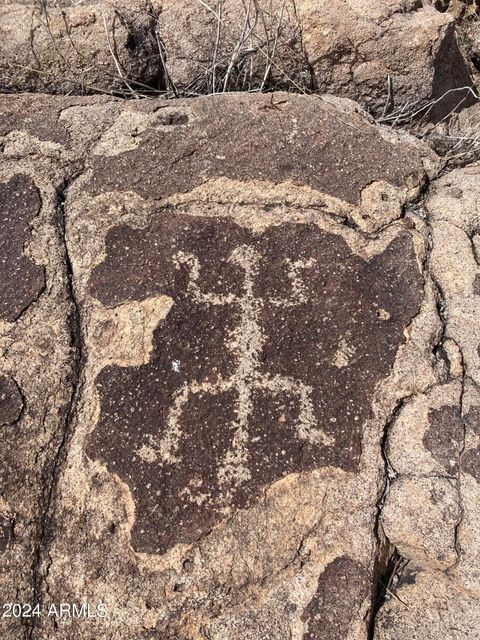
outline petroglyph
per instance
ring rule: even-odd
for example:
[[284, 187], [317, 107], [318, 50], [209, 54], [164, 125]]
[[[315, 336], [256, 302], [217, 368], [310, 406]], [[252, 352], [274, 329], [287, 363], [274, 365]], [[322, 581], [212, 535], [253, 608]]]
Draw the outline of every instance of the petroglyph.
[[[252, 247], [244, 245], [234, 249], [228, 260], [241, 267], [244, 272], [244, 283], [241, 295], [230, 294], [222, 295], [202, 290], [199, 284], [201, 266], [197, 256], [180, 252], [173, 257], [177, 265], [186, 264], [191, 272], [187, 289], [195, 303], [219, 305], [236, 304], [239, 308], [239, 323], [225, 340], [237, 362], [237, 367], [232, 376], [225, 380], [220, 378], [216, 383], [185, 383], [175, 395], [172, 406], [167, 418], [167, 429], [154, 454], [173, 463], [181, 463], [181, 459], [174, 457], [182, 434], [181, 419], [192, 394], [218, 394], [234, 390], [237, 399], [234, 411], [236, 417], [231, 447], [226, 454], [218, 469], [219, 486], [223, 488], [231, 484], [235, 485], [250, 478], [248, 463], [248, 426], [253, 409], [253, 391], [263, 391], [280, 396], [287, 392], [299, 401], [299, 415], [295, 426], [298, 437], [313, 443], [321, 443], [330, 447], [334, 442], [334, 438], [328, 436], [317, 426], [311, 398], [312, 388], [292, 378], [260, 372], [262, 349], [265, 343], [265, 336], [260, 323], [260, 313], [264, 305], [272, 304], [278, 307], [289, 307], [298, 305], [306, 301], [307, 297], [301, 271], [315, 266], [315, 260], [297, 261], [286, 260], [292, 289], [290, 298], [274, 298], [264, 300], [255, 296], [254, 283], [262, 255]], [[152, 438], [147, 436], [148, 444], [142, 444], [140, 456], [151, 456]]]
[[[256, 235], [226, 218], [205, 218], [170, 213], [156, 218], [147, 229], [113, 228], [106, 238], [107, 258], [93, 272], [90, 285], [93, 294], [109, 307], [162, 294], [173, 299], [172, 307], [155, 332], [150, 362], [140, 367], [105, 367], [96, 379], [101, 405], [99, 424], [90, 437], [88, 454], [101, 460], [129, 486], [137, 507], [132, 537], [136, 549], [163, 552], [176, 542], [189, 542], [200, 536], [234, 508], [246, 507], [259, 497], [262, 487], [291, 473], [332, 465], [355, 472], [360, 454], [362, 426], [370, 414], [371, 390], [388, 371], [405, 328], [420, 304], [421, 281], [408, 234], [399, 235], [385, 251], [367, 262], [351, 253], [342, 237], [327, 233], [312, 224], [281, 224]], [[339, 368], [338, 353], [348, 342], [348, 358]]]

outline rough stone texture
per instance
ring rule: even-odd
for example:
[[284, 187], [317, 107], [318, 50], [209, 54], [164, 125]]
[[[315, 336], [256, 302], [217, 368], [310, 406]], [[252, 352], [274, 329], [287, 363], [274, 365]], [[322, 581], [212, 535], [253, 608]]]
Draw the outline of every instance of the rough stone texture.
[[261, 0], [243, 3], [236, 0], [222, 0], [211, 4], [196, 0], [137, 0], [133, 3], [117, 0], [106, 3], [84, 2], [13, 4], [8, 1], [0, 5], [0, 89], [5, 91], [94, 92], [102, 91], [131, 96], [136, 91], [164, 91], [173, 96], [238, 91], [282, 89], [304, 92], [329, 93], [356, 100], [374, 114], [398, 122], [423, 109], [429, 120], [438, 121], [455, 108], [465, 108], [474, 102], [474, 97], [463, 89], [472, 85], [471, 70], [457, 44], [454, 12], [413, 0], [331, 0], [323, 2], [308, 0]]
[[453, 565], [457, 558], [455, 543], [456, 528], [461, 519], [461, 507], [458, 492], [448, 479], [440, 478], [400, 478], [393, 482], [386, 497], [382, 513], [382, 524], [385, 535], [403, 557], [413, 558], [424, 566], [438, 568], [447, 568]]
[[364, 567], [354, 562], [347, 557], [338, 557], [326, 567], [319, 580], [317, 590], [301, 617], [306, 622], [306, 632], [303, 636], [303, 640], [315, 640], [322, 635], [332, 640], [341, 640], [347, 636], [351, 620], [355, 618], [358, 614], [361, 602], [369, 593], [368, 578]]
[[[379, 2], [372, 0], [350, 0], [346, 2], [331, 2], [324, 6], [305, 0], [298, 5], [305, 49], [316, 78], [319, 89], [359, 100], [377, 115], [395, 113], [394, 119], [400, 114], [408, 114], [421, 108], [428, 101], [437, 100], [450, 90], [471, 85], [470, 74], [456, 43], [454, 19], [448, 13], [440, 13], [432, 7], [419, 8], [419, 3], [408, 0]], [[429, 115], [432, 120], [439, 120], [466, 97], [464, 92], [452, 92], [432, 108]], [[391, 91], [387, 90], [389, 76], [391, 80]]]
[[444, 638], [450, 640], [473, 640], [478, 638], [480, 623], [480, 610], [477, 598], [465, 591], [461, 590], [449, 576], [441, 572], [426, 573], [410, 565], [401, 580], [401, 588], [396, 592], [401, 601], [393, 597], [382, 609], [375, 636], [379, 640], [431, 640]]
[[156, 12], [147, 0], [134, 3], [103, 2], [99, 3], [87, 2], [64, 8], [42, 4], [0, 4], [0, 91], [46, 91], [54, 93], [104, 92], [130, 93], [137, 86], [136, 82], [144, 83], [154, 88], [158, 87], [161, 71], [157, 40], [155, 36]]
[[445, 157], [452, 168], [475, 162], [480, 159], [480, 104], [478, 103], [455, 114], [444, 122], [435, 126], [427, 125], [428, 130], [424, 132], [426, 138], [435, 151]]
[[296, 3], [291, 0], [283, 2], [264, 0], [253, 3], [244, 3], [227, 0], [210, 7], [195, 0], [167, 0], [159, 4], [159, 30], [165, 50], [165, 59], [169, 88], [186, 93], [203, 93], [227, 90], [248, 90], [260, 87], [281, 89], [308, 90], [314, 88], [314, 76], [303, 45], [302, 30]]
[[[32, 127], [32, 115], [43, 100], [35, 98], [18, 99], [13, 98], [1, 100], [0, 113], [1, 146], [0, 167], [0, 245], [2, 253], [0, 276], [0, 429], [2, 440], [0, 456], [0, 600], [2, 604], [12, 602], [34, 603], [40, 588], [39, 577], [49, 562], [44, 545], [49, 536], [49, 510], [51, 483], [58, 451], [64, 437], [67, 406], [72, 392], [72, 374], [75, 358], [71, 336], [72, 301], [67, 290], [67, 271], [58, 192], [84, 149], [80, 140], [76, 150], [65, 148], [55, 140], [68, 137], [68, 131], [44, 110], [42, 127], [34, 134]], [[1, 619], [1, 638], [24, 638], [31, 620]]]
[[[398, 477], [393, 481], [385, 502], [382, 521], [386, 534], [410, 563], [398, 582], [395, 596], [381, 608], [377, 617], [376, 638], [387, 639], [420, 638], [477, 638], [480, 632], [480, 572], [478, 568], [480, 523], [478, 508], [480, 493], [479, 436], [480, 430], [479, 351], [480, 337], [478, 314], [480, 298], [477, 285], [480, 273], [478, 231], [480, 224], [478, 205], [480, 190], [480, 166], [473, 164], [466, 168], [454, 170], [433, 183], [426, 203], [432, 234], [432, 248], [429, 260], [431, 274], [440, 297], [443, 323], [440, 355], [444, 368], [444, 383], [409, 401], [402, 409], [389, 432], [388, 458]], [[401, 441], [409, 445], [402, 451], [399, 446]], [[441, 490], [444, 495], [432, 499]], [[421, 494], [429, 491], [431, 498]]]
[[[219, 110], [215, 102], [169, 102], [143, 101], [136, 107], [126, 108], [99, 140], [93, 151], [92, 172], [84, 186], [93, 197], [117, 189], [119, 184], [127, 191], [134, 191], [144, 198], [153, 197], [157, 199], [192, 190], [209, 179], [220, 178], [236, 181], [288, 182], [294, 185], [307, 185], [331, 198], [343, 200], [338, 206], [339, 215], [349, 218], [353, 224], [366, 231], [373, 231], [399, 217], [405, 197], [418, 194], [423, 172], [422, 158], [431, 165], [433, 161], [426, 148], [416, 146], [412, 138], [405, 137], [403, 149], [391, 154], [392, 144], [398, 138], [392, 138], [388, 129], [374, 130], [354, 103], [333, 98], [308, 100], [304, 97], [279, 93], [265, 97], [261, 102], [252, 101], [245, 93], [224, 97], [229, 109]], [[302, 109], [304, 116], [300, 121], [292, 110], [292, 104]], [[259, 135], [251, 135], [252, 118], [256, 123]]]
[[75, 603], [106, 604], [107, 619], [1, 619], [2, 639], [147, 640], [317, 640], [472, 639], [480, 636], [480, 477], [479, 164], [438, 177], [442, 165], [428, 147], [409, 136], [378, 127], [351, 101], [277, 93], [270, 95], [227, 95], [184, 101], [28, 96], [3, 96], [0, 101], [0, 189], [5, 281], [0, 288], [0, 429], [5, 442], [0, 455], [0, 601]]
[[[30, 601], [107, 604], [107, 620], [34, 619], [25, 637], [41, 640], [56, 636], [91, 640], [143, 638], [238, 640], [313, 638], [327, 628], [330, 638], [367, 638], [388, 548], [377, 517], [386, 477], [381, 445], [398, 409], [445, 383], [445, 366], [431, 353], [441, 334], [435, 287], [429, 275], [428, 227], [412, 203], [439, 167], [437, 159], [421, 142], [373, 125], [363, 112], [349, 101], [278, 94], [258, 96], [236, 95], [176, 102], [12, 96], [2, 98], [0, 117], [6, 185], [27, 175], [39, 192], [41, 206], [24, 217], [23, 257], [15, 244], [22, 269], [42, 265], [46, 285], [15, 321], [1, 324], [7, 357], [1, 380], [6, 392], [8, 447], [3, 454], [0, 535], [3, 600], [14, 600], [13, 585]], [[417, 480], [412, 501], [397, 480], [385, 502], [384, 527], [405, 551], [421, 549], [435, 567], [452, 563], [452, 532], [459, 520], [457, 491], [439, 480]], [[416, 437], [425, 449], [425, 465], [458, 474], [458, 446], [437, 434], [446, 406], [456, 420], [451, 432], [458, 434], [458, 391], [452, 383], [451, 400], [417, 408], [426, 418]], [[415, 499], [427, 492], [432, 502], [412, 540], [402, 543], [400, 506], [406, 522], [415, 512]], [[8, 620], [1, 637], [18, 640], [20, 621]], [[423, 546], [425, 532], [432, 537], [432, 549]], [[18, 218], [9, 235], [19, 234]], [[473, 452], [468, 467], [478, 466]]]

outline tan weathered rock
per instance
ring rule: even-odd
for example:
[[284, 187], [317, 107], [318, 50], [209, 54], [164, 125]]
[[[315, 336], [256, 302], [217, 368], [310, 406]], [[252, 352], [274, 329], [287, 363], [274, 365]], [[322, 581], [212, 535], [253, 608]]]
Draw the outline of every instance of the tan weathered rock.
[[135, 3], [122, 4], [117, 2], [83, 3], [61, 8], [44, 4], [0, 4], [0, 91], [46, 91], [54, 93], [87, 93], [98, 92], [130, 94], [138, 87], [138, 81], [154, 88], [159, 85], [161, 69], [157, 40], [155, 35], [156, 13], [149, 2], [141, 0]]
[[393, 597], [382, 607], [376, 629], [375, 638], [379, 640], [410, 640], [414, 637], [418, 640], [474, 640], [478, 637], [480, 626], [480, 611], [478, 600], [466, 591], [459, 590], [454, 580], [442, 572], [424, 572], [413, 566], [408, 566], [403, 576], [400, 588], [396, 592], [397, 597]]
[[165, 49], [165, 57], [171, 89], [193, 93], [254, 88], [261, 86], [332, 93], [357, 100], [378, 116], [388, 116], [397, 121], [408, 118], [429, 104], [428, 117], [436, 121], [459, 105], [464, 108], [473, 102], [472, 96], [461, 88], [472, 84], [469, 71], [456, 43], [454, 19], [450, 13], [441, 13], [433, 7], [420, 8], [415, 0], [361, 0], [314, 2], [309, 0], [250, 3], [244, 6], [231, 0], [219, 3], [213, 8], [196, 0], [168, 1], [161, 3], [159, 30]]
[[201, 94], [225, 91], [265, 88], [308, 90], [313, 88], [312, 72], [303, 46], [302, 29], [295, 2], [288, 0], [284, 2], [262, 0], [258, 2], [244, 3], [227, 0], [213, 6], [193, 0], [174, 1], [166, 0], [159, 3], [159, 32], [165, 48], [165, 60], [170, 86], [183, 93]]
[[[22, 108], [26, 102], [12, 98], [0, 104], [1, 145], [0, 170], [0, 433], [2, 440], [0, 460], [0, 598], [2, 605], [1, 636], [9, 639], [24, 637], [29, 620], [21, 619], [3, 606], [9, 603], [34, 603], [41, 587], [39, 579], [48, 562], [45, 546], [51, 535], [51, 479], [60, 460], [61, 446], [67, 429], [68, 413], [77, 363], [73, 334], [75, 330], [73, 303], [68, 291], [68, 272], [61, 223], [61, 202], [58, 195], [63, 183], [71, 173], [82, 149], [81, 145], [75, 150], [57, 142], [66, 132], [54, 118], [43, 120], [44, 129], [35, 136], [28, 133], [29, 124], [23, 129], [18, 121], [29, 118]], [[45, 101], [28, 97], [27, 101], [33, 112]]]
[[472, 165], [467, 168], [454, 170], [436, 183], [429, 196], [428, 207], [432, 221], [433, 233], [433, 247], [431, 259], [431, 270], [445, 301], [448, 324], [447, 336], [457, 344], [463, 356], [464, 373], [476, 383], [480, 384], [480, 355], [477, 348], [480, 343], [480, 321], [478, 313], [480, 270], [478, 262], [478, 232], [480, 216], [477, 205], [478, 193], [478, 165]]
[[[440, 638], [477, 638], [480, 634], [480, 514], [479, 510], [480, 488], [479, 438], [480, 434], [479, 352], [480, 336], [478, 325], [480, 267], [478, 258], [480, 217], [478, 206], [480, 191], [480, 166], [475, 164], [466, 168], [454, 170], [432, 183], [426, 204], [432, 239], [429, 270], [437, 288], [443, 326], [440, 356], [445, 365], [445, 383], [406, 403], [393, 424], [389, 434], [388, 456], [399, 477], [393, 481], [385, 500], [385, 509], [382, 517], [387, 535], [411, 562], [399, 579], [396, 597], [389, 600], [378, 612], [375, 637], [382, 640], [415, 637], [428, 640]], [[434, 505], [418, 490], [419, 483], [432, 488], [442, 485], [446, 492]], [[416, 487], [405, 488], [406, 483], [414, 483]], [[408, 446], [401, 450], [402, 441]]]
[[452, 566], [457, 559], [455, 544], [456, 528], [461, 519], [461, 506], [458, 490], [448, 478], [414, 478], [402, 477], [393, 482], [386, 497], [381, 519], [383, 530], [390, 543], [395, 546], [401, 555], [424, 567], [445, 569]]
[[[480, 334], [478, 326], [478, 310], [480, 295], [478, 284], [480, 277], [478, 230], [480, 218], [478, 207], [480, 167], [472, 164], [469, 168], [455, 170], [437, 182], [428, 202], [437, 246], [432, 253], [432, 270], [444, 294], [448, 336], [460, 347], [463, 359], [464, 391], [462, 406], [465, 428], [464, 448], [461, 456], [460, 475], [461, 498], [463, 503], [464, 517], [458, 529], [459, 562], [453, 574], [463, 587], [480, 596], [480, 578], [477, 568], [480, 549], [478, 541], [478, 501], [479, 497], [478, 448], [479, 413], [480, 399], [478, 389], [480, 377]], [[454, 250], [457, 262], [453, 263], [448, 256], [449, 251]], [[450, 236], [446, 242], [445, 234], [449, 232]]]
[[[389, 429], [386, 450], [390, 466], [396, 474], [408, 476], [414, 475], [419, 478], [445, 477], [458, 478], [460, 454], [462, 450], [464, 438], [464, 427], [459, 407], [462, 391], [461, 376], [462, 372], [459, 368], [453, 382], [431, 387], [426, 393], [414, 396], [401, 410]], [[404, 446], [408, 441], [408, 447]]]
[[436, 11], [433, 7], [418, 8], [418, 2], [399, 2], [395, 0], [380, 3], [367, 0], [354, 0], [317, 5], [309, 0], [305, 0], [298, 5], [305, 49], [319, 89], [324, 90], [358, 100], [377, 115], [393, 114], [391, 119], [397, 121], [418, 111], [428, 103], [439, 100], [428, 112], [429, 119], [438, 120], [461, 103], [465, 107], [473, 99], [463, 91], [453, 91], [471, 84], [468, 69], [456, 44], [454, 19], [448, 14]]
[[478, 6], [476, 0], [422, 0], [422, 5], [433, 6], [443, 12], [447, 11], [455, 17], [455, 18], [468, 17], [475, 15], [478, 11]]

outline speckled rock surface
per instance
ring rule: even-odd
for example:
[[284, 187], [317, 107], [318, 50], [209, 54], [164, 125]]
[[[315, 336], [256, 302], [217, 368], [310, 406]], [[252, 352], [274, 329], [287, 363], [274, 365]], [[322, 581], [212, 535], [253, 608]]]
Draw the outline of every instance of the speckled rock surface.
[[[385, 502], [382, 518], [385, 533], [410, 562], [397, 583], [396, 597], [389, 600], [381, 609], [377, 618], [377, 637], [382, 639], [416, 638], [428, 640], [433, 638], [466, 639], [478, 637], [480, 630], [479, 513], [479, 467], [478, 443], [480, 412], [479, 378], [480, 338], [478, 323], [480, 266], [478, 259], [479, 212], [478, 208], [480, 167], [474, 164], [466, 168], [452, 171], [432, 184], [426, 203], [432, 234], [430, 272], [441, 299], [443, 359], [445, 368], [443, 383], [404, 404], [389, 432], [388, 458], [395, 475]], [[409, 443], [403, 451], [399, 446], [401, 441]]]
[[[2, 153], [0, 157], [0, 248], [0, 432], [2, 440], [0, 459], [0, 597], [2, 605], [15, 602], [34, 603], [42, 587], [39, 582], [39, 569], [46, 560], [46, 545], [50, 535], [50, 514], [52, 479], [55, 475], [66, 427], [68, 408], [74, 390], [73, 377], [76, 364], [72, 298], [69, 293], [67, 259], [61, 220], [61, 201], [59, 193], [84, 149], [80, 139], [74, 149], [69, 145], [67, 132], [53, 115], [57, 113], [55, 108], [43, 113], [43, 129], [34, 136], [28, 123], [31, 112], [21, 106], [27, 103], [32, 111], [46, 103], [42, 99], [28, 98], [24, 101], [13, 99], [0, 102], [0, 120]], [[29, 621], [11, 617], [1, 619], [1, 637], [24, 638]], [[63, 144], [56, 142], [60, 135], [65, 136]]]
[[417, 638], [475, 638], [480, 633], [478, 552], [479, 409], [478, 255], [478, 166], [437, 177], [442, 165], [428, 147], [410, 136], [376, 126], [359, 107], [348, 100], [276, 93], [269, 95], [226, 95], [183, 101], [27, 96], [4, 96], [0, 99], [2, 248], [5, 256], [0, 291], [0, 429], [7, 445], [2, 450], [0, 509], [0, 596], [3, 601], [38, 603], [44, 613], [54, 603], [91, 604], [91, 618], [71, 613], [0, 621], [3, 639], [315, 640], [326, 633], [329, 640]]

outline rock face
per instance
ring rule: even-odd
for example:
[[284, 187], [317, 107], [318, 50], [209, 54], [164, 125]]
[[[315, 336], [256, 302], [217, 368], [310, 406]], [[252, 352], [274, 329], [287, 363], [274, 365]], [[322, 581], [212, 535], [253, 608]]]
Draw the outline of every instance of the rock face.
[[122, 4], [113, 2], [91, 3], [77, 3], [60, 9], [56, 3], [19, 4], [13, 3], [0, 4], [0, 91], [46, 91], [54, 93], [89, 93], [101, 91], [129, 94], [137, 88], [139, 82], [154, 88], [158, 87], [160, 76], [159, 50], [155, 34], [156, 14], [154, 8], [147, 2]]
[[[34, 603], [40, 591], [37, 568], [43, 564], [45, 544], [50, 535], [51, 480], [60, 461], [59, 454], [66, 430], [67, 410], [73, 391], [72, 379], [76, 358], [73, 348], [72, 299], [68, 292], [68, 272], [64, 241], [59, 216], [61, 206], [58, 191], [84, 149], [79, 140], [75, 151], [70, 147], [66, 130], [50, 118], [42, 117], [43, 125], [35, 136], [29, 132], [33, 114], [46, 105], [40, 98], [28, 97], [24, 100], [1, 100], [0, 117], [2, 135], [0, 169], [0, 204], [2, 264], [0, 279], [0, 430], [2, 438], [0, 461], [0, 597], [2, 603]], [[24, 638], [29, 620], [16, 617], [3, 617], [1, 635], [8, 638]], [[64, 136], [64, 145], [47, 138], [50, 126], [55, 138]]]
[[119, 1], [105, 3], [69, 2], [62, 9], [55, 3], [0, 5], [0, 89], [4, 91], [92, 92], [105, 91], [125, 95], [158, 90], [175, 96], [236, 91], [283, 89], [303, 92], [330, 93], [357, 100], [373, 114], [396, 122], [406, 120], [419, 113], [436, 122], [453, 110], [463, 108], [474, 102], [474, 97], [465, 89], [472, 86], [470, 69], [457, 44], [454, 14], [439, 5], [415, 0], [334, 0], [319, 2], [308, 0], [261, 0], [245, 3], [234, 0], [222, 0], [213, 6], [198, 0], [141, 0], [132, 4]]
[[[392, 599], [380, 610], [377, 623], [377, 637], [385, 639], [417, 637], [422, 640], [444, 637], [475, 638], [479, 631], [479, 607], [478, 536], [479, 464], [478, 445], [480, 397], [478, 393], [480, 345], [478, 318], [480, 266], [478, 256], [478, 207], [480, 166], [472, 164], [469, 168], [455, 170], [436, 181], [426, 202], [433, 235], [430, 269], [435, 284], [442, 297], [443, 334], [445, 378], [442, 384], [413, 399], [403, 407], [390, 431], [389, 461], [398, 472], [386, 501], [383, 519], [386, 534], [410, 561], [407, 572], [401, 577], [397, 590], [398, 599]], [[407, 433], [411, 436], [408, 445], [403, 452], [397, 446]]]
[[471, 85], [469, 72], [456, 43], [454, 21], [450, 14], [440, 13], [432, 7], [419, 8], [419, 3], [407, 0], [380, 2], [369, 0], [354, 0], [329, 3], [325, 6], [305, 0], [298, 5], [303, 31], [304, 45], [319, 89], [358, 100], [376, 115], [394, 114], [394, 119], [407, 117], [433, 101], [438, 101], [429, 108], [429, 117], [436, 122], [467, 98], [467, 103], [473, 100], [466, 93], [455, 89]]
[[[97, 620], [65, 615], [2, 620], [2, 638], [110, 638], [313, 639], [326, 632], [331, 639], [382, 637], [389, 625], [408, 624], [405, 615], [384, 625], [390, 601], [374, 616], [390, 551], [385, 534], [418, 571], [453, 582], [462, 599], [464, 584], [473, 585], [475, 509], [467, 516], [466, 499], [475, 500], [477, 459], [474, 387], [464, 392], [464, 366], [476, 377], [478, 355], [470, 349], [474, 312], [466, 319], [462, 284], [475, 270], [464, 270], [458, 283], [448, 262], [457, 250], [434, 235], [444, 231], [436, 213], [430, 230], [417, 199], [440, 166], [434, 153], [413, 138], [378, 127], [351, 101], [280, 94], [228, 95], [172, 103], [159, 100], [123, 102], [108, 98], [9, 96], [1, 99], [3, 248], [8, 258], [1, 295], [0, 424], [8, 445], [3, 449], [0, 513], [1, 593], [3, 601], [39, 602], [45, 611], [54, 603], [90, 603]], [[436, 305], [442, 294], [462, 318], [447, 335]], [[382, 450], [383, 446], [395, 476], [389, 487]], [[467, 416], [472, 444], [464, 444]], [[458, 479], [468, 473], [470, 488]]]
[[[421, 311], [424, 296], [423, 239], [414, 226], [401, 220], [401, 204], [418, 192], [435, 160], [426, 149], [375, 130], [351, 105], [278, 94], [264, 97], [233, 96], [167, 105], [155, 101], [124, 108], [92, 149], [89, 167], [69, 190], [66, 203], [67, 238], [86, 343], [85, 379], [57, 513], [59, 532], [50, 550], [59, 563], [49, 573], [50, 592], [81, 598], [76, 571], [67, 576], [62, 568], [74, 549], [81, 573], [102, 570], [88, 588], [113, 607], [109, 632], [127, 638], [151, 628], [163, 636], [227, 638], [313, 636], [318, 625], [331, 619], [330, 605], [348, 575], [353, 584], [346, 600], [338, 633], [367, 634], [365, 621], [375, 590], [374, 574], [377, 541], [372, 531], [383, 474], [378, 447], [383, 421], [394, 406], [397, 397], [389, 385], [399, 347], [406, 348], [404, 330]], [[90, 527], [97, 531], [90, 548], [78, 544], [78, 530]], [[125, 628], [125, 609], [134, 589], [138, 614]], [[364, 241], [362, 224], [379, 230], [378, 241]], [[65, 507], [78, 501], [79, 491], [88, 498], [83, 509]], [[384, 392], [373, 412], [374, 391], [379, 383]], [[374, 204], [383, 198], [389, 204], [379, 217]], [[114, 576], [115, 590], [107, 594], [104, 584]], [[131, 139], [131, 122], [142, 134]], [[382, 169], [366, 160], [374, 153]], [[340, 282], [345, 296], [335, 295]]]
[[[0, 601], [38, 606], [41, 614], [1, 617], [1, 637], [10, 640], [78, 639], [83, 640], [318, 640], [460, 640], [480, 637], [480, 446], [480, 212], [480, 164], [448, 171], [424, 142], [380, 126], [349, 99], [280, 93], [226, 94], [190, 100], [121, 100], [111, 97], [5, 95], [0, 98], [0, 434]], [[391, 8], [368, 4], [378, 28], [437, 14], [406, 3]], [[446, 133], [474, 121], [474, 106], [451, 120]]]

